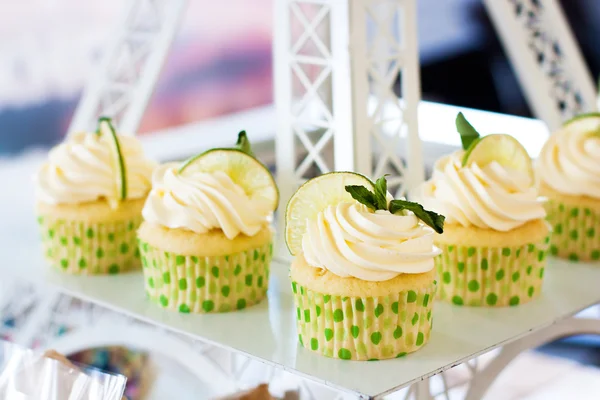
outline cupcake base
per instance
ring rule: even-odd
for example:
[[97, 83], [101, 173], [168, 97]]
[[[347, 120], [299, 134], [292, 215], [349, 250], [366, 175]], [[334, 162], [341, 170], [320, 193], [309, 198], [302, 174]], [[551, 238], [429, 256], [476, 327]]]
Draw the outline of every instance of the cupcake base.
[[114, 211], [104, 202], [100, 202], [71, 206], [66, 205], [58, 206], [44, 206], [38, 207], [38, 223], [41, 235], [43, 249], [45, 258], [50, 265], [63, 272], [74, 274], [94, 275], [99, 274], [115, 274], [141, 268], [139, 251], [137, 245], [136, 231], [142, 221], [140, 214], [143, 200], [127, 201], [119, 210]]
[[541, 292], [544, 272], [547, 244], [539, 245], [529, 244], [521, 247], [487, 248], [447, 245], [440, 245], [443, 254], [435, 258], [436, 268], [440, 282], [439, 299], [457, 305], [498, 307], [519, 305], [535, 299]]
[[269, 266], [272, 248], [271, 244], [229, 255], [205, 257], [179, 255], [163, 251], [144, 242], [140, 241], [146, 292], [150, 300], [165, 308], [185, 313], [198, 313], [225, 312], [244, 309], [261, 301], [266, 297], [269, 277]]
[[[187, 232], [173, 232], [164, 228], [152, 227], [145, 222], [140, 230], [139, 244], [145, 281], [145, 289], [149, 299], [164, 308], [184, 313], [208, 313], [241, 310], [259, 302], [266, 297], [269, 280], [269, 268], [272, 255], [271, 230], [267, 228], [258, 234], [254, 246], [224, 255], [208, 254], [219, 248], [218, 241], [236, 242], [237, 238], [232, 241], [226, 239], [222, 233], [211, 232], [204, 243], [211, 242], [216, 246], [198, 247], [195, 255], [188, 255], [166, 250], [155, 242], [161, 235], [172, 249], [178, 245], [169, 235], [188, 235], [202, 244], [204, 235]], [[184, 241], [182, 245], [193, 252], [193, 245], [188, 241]], [[233, 248], [237, 247], [234, 242]]]
[[550, 244], [550, 254], [573, 261], [600, 261], [600, 199], [592, 199], [587, 197], [562, 195], [543, 185], [541, 194], [550, 197], [545, 206], [548, 214], [547, 219], [553, 227], [553, 232]]
[[[395, 282], [387, 287], [399, 286], [402, 290], [384, 295], [381, 291], [374, 296], [369, 296], [354, 290], [345, 284], [347, 280], [355, 284], [378, 284], [371, 282], [362, 282], [353, 278], [326, 277], [336, 280], [348, 290], [348, 296], [341, 294], [328, 294], [313, 290], [298, 282], [294, 278], [305, 281], [308, 274], [317, 274], [316, 279], [319, 278], [317, 269], [307, 265], [301, 255], [292, 266], [292, 286], [297, 312], [297, 326], [300, 344], [307, 349], [323, 356], [348, 360], [379, 360], [404, 356], [419, 349], [429, 341], [433, 321], [432, 310], [436, 287], [433, 270], [429, 273], [407, 276], [412, 288], [408, 288], [401, 280], [404, 275], [394, 278]], [[329, 285], [335, 293], [335, 285]]]
[[[541, 292], [549, 240], [548, 233], [547, 227], [540, 221], [541, 230], [529, 225], [507, 233], [495, 232], [491, 233], [493, 240], [487, 241], [484, 233], [477, 234], [477, 228], [456, 227], [456, 231], [470, 230], [479, 241], [473, 241], [471, 245], [454, 245], [451, 240], [456, 239], [456, 243], [461, 243], [452, 226], [446, 226], [444, 235], [449, 234], [443, 239], [450, 240], [435, 244], [442, 249], [442, 254], [434, 258], [440, 286], [438, 293], [438, 299], [460, 306], [484, 306], [491, 307], [514, 306], [528, 302], [536, 298]], [[527, 238], [540, 240], [534, 243], [516, 245], [514, 243]], [[489, 246], [489, 243], [503, 244], [502, 235], [509, 235], [511, 239], [503, 241], [507, 244], [501, 247]]]

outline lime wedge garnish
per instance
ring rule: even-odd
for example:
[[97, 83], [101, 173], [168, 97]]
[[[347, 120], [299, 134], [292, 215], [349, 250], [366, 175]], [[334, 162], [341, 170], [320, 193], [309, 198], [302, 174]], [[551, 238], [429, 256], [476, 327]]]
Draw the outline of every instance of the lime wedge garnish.
[[373, 183], [369, 179], [362, 175], [350, 172], [331, 172], [312, 179], [303, 184], [295, 193], [289, 201], [286, 209], [285, 230], [285, 237], [286, 243], [291, 254], [295, 255], [301, 252], [302, 248], [302, 238], [306, 230], [306, 221], [315, 219], [320, 211], [324, 210], [327, 206], [337, 204], [343, 202], [353, 202], [355, 201], [345, 189], [346, 185], [361, 185], [366, 187], [370, 190], [374, 190]]
[[473, 142], [470, 147], [463, 156], [462, 163], [464, 167], [475, 163], [482, 168], [494, 161], [505, 167], [528, 174], [532, 183], [534, 180], [534, 171], [531, 159], [525, 148], [516, 139], [509, 135], [505, 134], [492, 134], [480, 138]]
[[126, 167], [119, 140], [110, 118], [102, 117], [98, 121], [98, 133], [101, 135], [102, 139], [107, 141], [111, 150], [113, 171], [115, 172], [116, 192], [119, 195], [118, 200], [125, 200], [127, 197], [127, 190]]
[[596, 137], [600, 137], [600, 113], [596, 112], [591, 113], [581, 114], [571, 119], [564, 123], [564, 129], [568, 131], [581, 132], [587, 132], [591, 136]]
[[584, 119], [593, 118], [600, 118], [600, 113], [598, 112], [592, 112], [590, 113], [586, 113], [580, 114], [570, 119], [563, 123], [563, 126], [566, 126], [576, 121]]
[[187, 174], [195, 172], [209, 172], [222, 171], [228, 175], [235, 183], [241, 187], [251, 200], [265, 201], [271, 211], [277, 208], [279, 200], [279, 193], [273, 177], [267, 167], [255, 158], [239, 149], [214, 149], [193, 157], [184, 162], [178, 171], [181, 174]]

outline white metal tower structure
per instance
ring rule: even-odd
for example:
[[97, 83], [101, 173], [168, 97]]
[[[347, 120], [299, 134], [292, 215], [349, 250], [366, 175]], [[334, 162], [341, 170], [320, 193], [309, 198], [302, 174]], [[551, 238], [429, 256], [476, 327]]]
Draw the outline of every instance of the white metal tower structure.
[[99, 116], [111, 116], [120, 132], [131, 134], [136, 132], [158, 79], [159, 74], [168, 54], [171, 43], [180, 25], [181, 19], [187, 4], [187, 0], [132, 0], [121, 22], [115, 25], [114, 38], [105, 49], [95, 74], [85, 89], [68, 131], [94, 130]]
[[557, 0], [483, 0], [517, 75], [534, 114], [545, 122], [551, 131], [558, 128], [563, 122], [579, 113], [596, 110], [596, 91], [594, 83], [561, 8]]
[[[283, 205], [302, 181], [312, 176], [336, 170], [353, 170], [375, 178], [387, 173], [390, 187], [402, 193], [422, 180], [423, 168], [417, 122], [417, 108], [420, 97], [419, 71], [416, 26], [416, 0], [275, 0], [274, 41], [275, 97], [278, 122], [276, 149], [278, 183]], [[402, 101], [398, 101], [394, 88], [399, 75]], [[401, 139], [404, 157], [398, 151]]]

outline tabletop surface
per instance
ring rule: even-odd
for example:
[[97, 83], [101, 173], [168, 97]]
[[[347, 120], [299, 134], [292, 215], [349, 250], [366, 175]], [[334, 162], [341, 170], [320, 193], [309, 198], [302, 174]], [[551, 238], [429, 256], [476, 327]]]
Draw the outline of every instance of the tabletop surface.
[[268, 300], [256, 306], [234, 313], [199, 315], [181, 314], [161, 309], [146, 299], [141, 272], [112, 276], [85, 277], [71, 276], [46, 268], [40, 256], [27, 264], [19, 266], [19, 272], [38, 276], [65, 293], [106, 307], [139, 319], [242, 354], [343, 391], [367, 398], [381, 396], [437, 373], [556, 322], [600, 301], [600, 292], [597, 284], [600, 280], [600, 267], [582, 263], [576, 264], [550, 258], [542, 295], [531, 303], [509, 308], [474, 308], [460, 307], [437, 302], [434, 309], [434, 327], [429, 343], [420, 350], [403, 358], [374, 362], [353, 362], [326, 358], [307, 351], [298, 344], [295, 323], [296, 313], [288, 277], [288, 263], [280, 259], [273, 263]]

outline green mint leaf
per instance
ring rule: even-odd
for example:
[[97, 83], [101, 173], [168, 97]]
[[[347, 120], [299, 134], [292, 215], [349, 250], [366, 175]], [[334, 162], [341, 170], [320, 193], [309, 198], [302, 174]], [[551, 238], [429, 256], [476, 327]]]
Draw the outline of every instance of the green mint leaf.
[[238, 137], [238, 139], [236, 143], [236, 147], [243, 152], [249, 155], [254, 157], [254, 154], [251, 149], [251, 146], [246, 134], [246, 131], [242, 130], [244, 131], [239, 132]]
[[480, 137], [480, 135], [471, 124], [467, 121], [462, 112], [459, 112], [456, 118], [456, 126], [457, 130], [461, 137], [461, 141], [463, 149], [466, 150], [470, 147], [473, 142]]
[[377, 209], [387, 210], [387, 185], [386, 174], [376, 181], [374, 188], [375, 204], [376, 202]]
[[363, 186], [357, 185], [349, 185], [344, 188], [352, 197], [354, 199], [360, 203], [363, 204], [375, 212], [378, 209], [377, 206], [376, 198], [375, 194]]
[[425, 210], [419, 203], [402, 200], [391, 200], [389, 210], [393, 214], [399, 211], [404, 210], [412, 211], [417, 217], [427, 225], [434, 229], [435, 232], [442, 234], [445, 217], [432, 211]]

